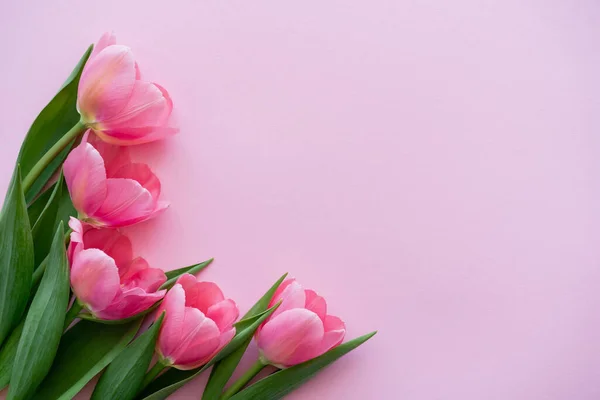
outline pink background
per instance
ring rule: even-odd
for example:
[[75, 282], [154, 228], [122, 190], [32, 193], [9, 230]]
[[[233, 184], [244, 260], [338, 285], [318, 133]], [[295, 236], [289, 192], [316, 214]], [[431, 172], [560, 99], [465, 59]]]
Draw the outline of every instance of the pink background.
[[[600, 3], [594, 0], [316, 1], [3, 1], [0, 6], [1, 94], [0, 192], [4, 192], [21, 140], [33, 119], [58, 88], [87, 45], [111, 28], [134, 50], [145, 76], [166, 86], [174, 98], [181, 134], [165, 143], [139, 148], [136, 156], [153, 164], [173, 207], [159, 220], [131, 229], [138, 253], [165, 270], [216, 256], [217, 261], [202, 277], [216, 282], [245, 309], [286, 270], [327, 297], [331, 311], [346, 319], [350, 338], [378, 328], [380, 334], [289, 397], [293, 399], [460, 399], [513, 400], [596, 399], [600, 397], [600, 272], [599, 75]], [[199, 398], [202, 380], [173, 396], [179, 399]]]

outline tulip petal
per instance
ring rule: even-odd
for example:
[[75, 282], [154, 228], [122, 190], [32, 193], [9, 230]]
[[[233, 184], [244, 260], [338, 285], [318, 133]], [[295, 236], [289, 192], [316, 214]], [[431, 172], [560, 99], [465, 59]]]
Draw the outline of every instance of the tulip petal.
[[155, 199], [159, 197], [161, 189], [161, 185], [158, 179], [147, 164], [139, 163], [130, 163], [125, 165], [124, 165], [116, 171], [112, 178], [122, 178], [134, 180], [141, 184], [144, 188], [150, 192], [151, 196]]
[[107, 190], [106, 199], [93, 217], [101, 225], [116, 227], [121, 227], [133, 224], [148, 219], [153, 212], [156, 206], [156, 202], [151, 196], [150, 192], [145, 189], [136, 181], [129, 179], [125, 179], [112, 178], [106, 180]]
[[220, 288], [214, 282], [198, 282], [193, 285], [185, 287], [186, 291], [186, 307], [193, 307], [199, 309], [202, 313], [206, 314], [211, 306], [224, 300], [223, 294]]
[[130, 99], [136, 79], [135, 61], [132, 52], [128, 47], [120, 45], [112, 45], [103, 49], [92, 59], [86, 64], [82, 73], [78, 90], [78, 107], [83, 119], [92, 129], [97, 129], [96, 125], [119, 114], [124, 108]]
[[182, 328], [183, 336], [178, 348], [175, 352], [175, 361], [174, 366], [179, 369], [192, 369], [204, 363], [206, 358], [213, 354], [218, 347], [220, 342], [220, 332], [215, 322], [208, 318], [198, 309], [191, 307], [186, 307], [184, 322]]
[[294, 280], [285, 286], [278, 299], [274, 295], [274, 301], [272, 301], [275, 305], [279, 300], [283, 300], [281, 304], [273, 313], [269, 319], [273, 319], [277, 316], [288, 310], [299, 308], [304, 308], [306, 301], [306, 295], [305, 291], [300, 284]]
[[173, 360], [173, 355], [181, 340], [182, 334], [182, 329], [185, 313], [185, 291], [181, 285], [177, 282], [167, 293], [164, 300], [159, 309], [157, 316], [161, 315], [163, 311], [166, 312], [165, 318], [162, 325], [156, 348], [161, 357]]
[[226, 299], [209, 307], [206, 316], [215, 322], [221, 332], [225, 331], [231, 328], [233, 324], [239, 316], [239, 311], [237, 306], [235, 302], [230, 299]]
[[[88, 136], [88, 141], [100, 154], [103, 158], [107, 177], [110, 178], [114, 177], [115, 172], [124, 166], [131, 163], [131, 159], [128, 148], [126, 147], [109, 144], [102, 140], [92, 131], [92, 134]], [[86, 135], [88, 135], [90, 131], [87, 132]]]
[[306, 299], [305, 308], [317, 314], [322, 321], [324, 321], [326, 317], [327, 311], [327, 305], [325, 299], [317, 294], [315, 291], [309, 289], [305, 290]]
[[126, 281], [121, 281], [125, 288], [132, 288], [136, 287], [142, 289], [147, 292], [155, 292], [167, 279], [166, 275], [161, 269], [155, 268], [146, 268], [139, 271], [134, 274]]
[[70, 239], [69, 246], [67, 252], [69, 264], [72, 265], [75, 254], [82, 250], [83, 250], [83, 227], [82, 223], [78, 219], [74, 217], [70, 217], [69, 226], [72, 230], [70, 235]]
[[313, 357], [322, 342], [324, 334], [324, 327], [322, 322], [318, 315], [308, 310], [301, 308], [297, 308], [288, 310], [269, 320], [263, 327], [258, 336], [258, 346], [263, 356], [273, 364], [279, 366], [288, 366], [303, 362]]
[[136, 315], [146, 310], [152, 306], [158, 301], [164, 297], [166, 290], [163, 290], [152, 293], [148, 293], [141, 288], [135, 287], [119, 293], [112, 303], [107, 308], [95, 314], [98, 318], [109, 320], [116, 320], [128, 318]]
[[71, 283], [74, 292], [78, 299], [83, 303], [94, 313], [102, 310], [108, 306], [113, 300], [120, 290], [118, 271], [114, 260], [98, 249], [88, 249], [79, 251], [74, 260], [71, 270]]
[[117, 44], [116, 43], [116, 37], [114, 33], [115, 32], [105, 32], [94, 46], [91, 54], [90, 55], [89, 59], [93, 59], [97, 54], [105, 48], [109, 46]]
[[332, 348], [340, 344], [343, 340], [346, 332], [346, 328], [344, 322], [339, 318], [328, 314], [324, 320], [324, 326], [325, 332], [324, 337], [319, 349], [318, 354], [314, 355], [316, 356], [320, 355], [326, 352]]
[[102, 121], [103, 130], [108, 129], [118, 131], [122, 129], [147, 127], [150, 126], [161, 126], [165, 124], [169, 117], [172, 111], [172, 102], [168, 94], [165, 89], [153, 83], [136, 80], [128, 102], [124, 109], [117, 115], [112, 118]]
[[119, 267], [119, 271], [121, 282], [124, 284], [129, 281], [132, 277], [140, 271], [150, 268], [149, 264], [144, 258], [140, 257], [136, 257], [136, 258], [132, 260], [127, 264], [122, 267]]
[[98, 229], [91, 227], [83, 233], [83, 241], [86, 249], [95, 248], [101, 250], [114, 260], [120, 273], [123, 266], [128, 265], [131, 261], [133, 257], [133, 251], [132, 244], [129, 238], [116, 230], [106, 229]]
[[150, 127], [111, 129], [104, 129], [101, 131], [96, 131], [96, 134], [104, 141], [112, 144], [125, 146], [142, 144], [160, 140], [173, 135], [179, 132], [179, 128], [169, 127], [168, 126], [160, 127], [148, 126]]
[[64, 162], [63, 171], [73, 204], [78, 211], [84, 214], [89, 215], [97, 211], [101, 206], [107, 195], [107, 182], [104, 162], [98, 151], [94, 147], [88, 143], [83, 142], [72, 151]]

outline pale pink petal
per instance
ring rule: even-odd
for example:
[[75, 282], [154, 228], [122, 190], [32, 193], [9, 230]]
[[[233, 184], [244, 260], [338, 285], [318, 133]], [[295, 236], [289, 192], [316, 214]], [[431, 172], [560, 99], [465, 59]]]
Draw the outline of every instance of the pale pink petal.
[[184, 322], [182, 328], [183, 335], [180, 343], [174, 354], [174, 366], [179, 369], [189, 369], [194, 368], [204, 362], [205, 358], [213, 354], [220, 342], [220, 332], [214, 321], [206, 318], [204, 314], [196, 308], [186, 307]]
[[120, 178], [131, 179], [136, 181], [149, 191], [153, 198], [158, 199], [161, 189], [160, 181], [152, 171], [148, 165], [141, 163], [130, 163], [123, 166], [115, 172], [112, 178]]
[[324, 326], [325, 332], [323, 340], [319, 348], [318, 354], [314, 355], [316, 356], [320, 355], [328, 351], [334, 347], [342, 343], [346, 332], [346, 328], [344, 322], [339, 318], [328, 314], [324, 320]]
[[297, 308], [285, 311], [276, 317], [269, 320], [263, 327], [258, 336], [258, 346], [261, 351], [261, 354], [273, 364], [279, 366], [290, 366], [307, 360], [314, 357], [323, 339], [324, 333], [324, 328], [321, 319], [314, 313], [302, 308]]
[[142, 288], [137, 287], [131, 289], [125, 290], [117, 296], [109, 306], [96, 314], [98, 318], [109, 320], [116, 320], [128, 318], [136, 315], [146, 310], [154, 305], [158, 301], [164, 297], [166, 290], [150, 293], [145, 292]]
[[141, 270], [134, 274], [126, 281], [121, 281], [122, 285], [126, 288], [140, 288], [147, 292], [153, 292], [157, 290], [162, 284], [166, 282], [167, 278], [165, 274], [161, 269], [155, 268], [147, 268], [142, 270]]
[[223, 294], [220, 288], [214, 282], [197, 282], [194, 286], [190, 287], [186, 290], [186, 306], [197, 308], [205, 314], [208, 312], [209, 307], [224, 300]]
[[96, 131], [96, 134], [104, 141], [112, 144], [125, 146], [142, 144], [164, 139], [179, 132], [178, 128], [166, 126], [160, 127], [148, 126], [150, 127], [133, 128], [105, 129], [101, 131]]
[[110, 229], [102, 229], [92, 228], [85, 231], [83, 238], [85, 249], [94, 248], [101, 250], [109, 256], [113, 258], [120, 272], [122, 268], [130, 263], [133, 257], [133, 250], [131, 242], [128, 237], [116, 230]]
[[93, 59], [97, 54], [105, 48], [111, 45], [115, 45], [116, 43], [116, 37], [114, 33], [115, 32], [105, 32], [94, 46], [92, 52], [89, 57], [89, 59]]
[[102, 310], [109, 305], [120, 291], [118, 271], [114, 260], [98, 249], [88, 249], [78, 252], [74, 260], [71, 270], [71, 285], [75, 294], [80, 301], [94, 313]]
[[282, 294], [287, 287], [291, 284], [297, 281], [296, 280], [295, 278], [288, 278], [281, 283], [275, 292], [269, 304], [269, 307], [271, 307], [281, 300], [282, 296]]
[[[88, 141], [100, 154], [103, 158], [107, 177], [109, 178], [114, 177], [115, 172], [124, 166], [131, 163], [131, 158], [128, 147], [113, 145], [106, 142], [100, 139], [97, 134], [90, 134], [88, 140]], [[90, 132], [89, 130], [86, 135]]]
[[133, 55], [128, 47], [120, 45], [111, 45], [103, 49], [92, 59], [87, 62], [81, 76], [78, 91], [78, 100], [77, 107], [83, 119], [92, 129], [96, 130], [97, 124], [101, 124], [103, 120], [114, 117], [125, 107], [131, 95], [136, 80], [135, 61]]
[[306, 296], [305, 291], [299, 283], [294, 280], [285, 286], [285, 287], [278, 298], [274, 297], [273, 305], [279, 301], [279, 300], [283, 300], [281, 304], [273, 313], [269, 319], [274, 319], [278, 315], [288, 310], [299, 308], [304, 308], [306, 301]]
[[70, 265], [72, 265], [75, 254], [81, 250], [83, 250], [83, 227], [82, 223], [78, 219], [74, 217], [70, 217], [69, 226], [72, 230], [70, 235], [70, 239], [69, 246], [67, 252], [68, 258]]
[[152, 198], [150, 192], [143, 188], [138, 182], [128, 179], [116, 179], [112, 178], [106, 180], [107, 190], [105, 201], [92, 217], [102, 225], [113, 227], [120, 227], [127, 226], [148, 219], [154, 211], [156, 207], [156, 200]]
[[118, 131], [122, 128], [139, 128], [151, 126], [161, 126], [165, 124], [171, 114], [172, 108], [172, 102], [166, 90], [152, 83], [136, 80], [127, 105], [122, 109], [120, 113], [112, 118], [103, 120], [102, 123], [102, 130], [109, 130]]
[[316, 313], [324, 322], [327, 312], [327, 305], [325, 299], [317, 294], [315, 291], [308, 289], [305, 290], [306, 299], [305, 308]]
[[157, 318], [165, 311], [165, 317], [160, 332], [156, 347], [159, 354], [164, 358], [168, 358], [172, 360], [172, 356], [181, 341], [182, 335], [182, 329], [185, 312], [185, 292], [183, 288], [180, 284], [175, 284], [167, 293], [158, 311]]
[[105, 169], [103, 159], [95, 148], [88, 143], [83, 142], [71, 151], [64, 163], [63, 167], [63, 171], [65, 178], [73, 204], [78, 211], [86, 215], [92, 214], [99, 209], [106, 197], [107, 193], [107, 182]]
[[239, 311], [237, 306], [235, 302], [230, 299], [226, 299], [209, 307], [206, 316], [215, 322], [219, 328], [220, 331], [222, 332], [230, 329], [239, 316]]

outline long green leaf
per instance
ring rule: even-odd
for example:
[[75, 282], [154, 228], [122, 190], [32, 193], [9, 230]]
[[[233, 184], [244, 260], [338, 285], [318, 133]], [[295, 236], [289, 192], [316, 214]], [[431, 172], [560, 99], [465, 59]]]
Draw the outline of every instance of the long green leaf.
[[143, 392], [142, 397], [146, 400], [160, 400], [165, 399], [180, 388], [198, 376], [216, 363], [229, 355], [243, 344], [250, 339], [260, 324], [280, 305], [278, 304], [266, 311], [253, 317], [241, 321], [236, 324], [236, 334], [229, 344], [228, 344], [207, 363], [199, 369], [187, 371], [183, 371], [171, 369], [151, 383], [147, 389]]
[[279, 371], [263, 379], [262, 379], [231, 397], [230, 400], [275, 400], [280, 399], [300, 386], [319, 372], [319, 371], [362, 344], [376, 334], [376, 331], [342, 344], [336, 347], [324, 354], [316, 358], [290, 368]]
[[72, 204], [63, 176], [61, 174], [44, 209], [32, 229], [34, 245], [35, 265], [39, 265], [48, 254], [53, 239], [53, 235], [57, 227], [61, 222], [67, 224], [70, 216], [75, 216], [76, 212]]
[[0, 346], [15, 326], [19, 323], [28, 301], [34, 264], [33, 243], [30, 225], [24, 196], [21, 184], [20, 168], [16, 166], [0, 215]]
[[177, 280], [182, 274], [186, 273], [194, 275], [202, 270], [208, 266], [213, 262], [214, 258], [209, 259], [203, 262], [174, 270], [166, 272], [165, 274], [168, 280], [159, 288], [162, 289], [169, 289], [174, 286]]
[[36, 198], [30, 203], [28, 205], [28, 213], [31, 226], [33, 227], [44, 209], [53, 192], [55, 183], [49, 189], [45, 191]]
[[96, 375], [100, 372], [118, 356], [133, 338], [141, 325], [141, 319], [128, 324], [122, 325], [102, 325], [87, 321], [82, 321], [76, 324], [63, 335], [52, 369], [40, 386], [33, 398], [37, 399], [44, 399], [67, 400], [71, 399]]
[[[25, 176], [37, 162], [80, 118], [76, 108], [77, 92], [80, 76], [84, 66], [92, 50], [92, 44], [86, 51], [59, 91], [40, 113], [33, 123], [22, 144], [18, 159], [22, 169], [22, 174]], [[70, 150], [69, 145], [44, 171], [34, 183], [26, 196], [28, 202], [34, 199], [49, 179], [62, 163]]]
[[[218, 399], [227, 383], [233, 374], [251, 341], [250, 337], [246, 342], [224, 359], [215, 364], [212, 370], [202, 398], [206, 400]], [[266, 310], [274, 294], [288, 274], [284, 274], [265, 294], [246, 314], [243, 318], [247, 318], [251, 316]]]
[[134, 399], [137, 394], [144, 379], [145, 374], [151, 362], [160, 327], [164, 317], [164, 312], [155, 323], [145, 332], [136, 339], [123, 351], [119, 355], [108, 367], [99, 380], [92, 395], [91, 400], [105, 400], [110, 399], [127, 400]]
[[27, 314], [22, 334], [19, 343], [12, 372], [7, 400], [17, 400], [26, 399], [31, 396], [47, 374], [51, 367], [59, 345], [68, 304], [70, 291], [69, 278], [69, 270], [66, 253], [64, 246], [64, 224], [60, 222], [53, 239], [44, 275]]
[[22, 321], [12, 332], [0, 350], [0, 390], [4, 389], [9, 383], [11, 377], [14, 360], [16, 355], [17, 349], [24, 325], [24, 321]]

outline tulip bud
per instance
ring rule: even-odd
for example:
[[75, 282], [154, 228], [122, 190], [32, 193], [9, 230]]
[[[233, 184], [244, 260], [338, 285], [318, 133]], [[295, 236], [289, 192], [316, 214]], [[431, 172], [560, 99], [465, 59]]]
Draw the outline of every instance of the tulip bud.
[[266, 364], [271, 364], [280, 368], [286, 368], [306, 361], [321, 355], [342, 342], [346, 331], [344, 322], [337, 317], [327, 314], [327, 305], [325, 299], [309, 289], [305, 289], [293, 279], [288, 279], [281, 284], [271, 301], [270, 307], [281, 300], [281, 304], [277, 309], [258, 330], [256, 336], [262, 362]]
[[166, 295], [157, 315], [161, 315], [165, 311], [165, 316], [158, 339], [156, 349], [160, 357], [162, 364], [182, 370], [194, 369], [206, 363], [234, 337], [235, 333], [234, 323], [239, 315], [239, 311], [234, 301], [230, 299], [225, 299], [221, 290], [214, 282], [198, 282], [194, 276], [189, 274], [183, 274], [172, 289]]
[[116, 37], [111, 33], [105, 33], [95, 46], [84, 68], [79, 82], [77, 106], [82, 122], [91, 129], [105, 142], [120, 145], [129, 145], [152, 142], [177, 132], [177, 129], [166, 126], [172, 111], [173, 104], [167, 91], [157, 84], [141, 80], [138, 66], [131, 51], [128, 47], [116, 44]]

